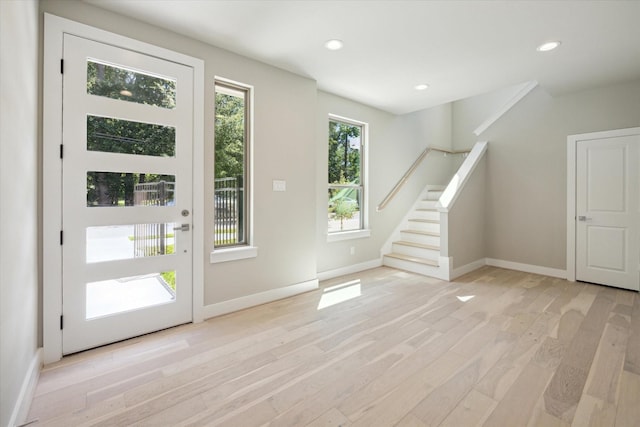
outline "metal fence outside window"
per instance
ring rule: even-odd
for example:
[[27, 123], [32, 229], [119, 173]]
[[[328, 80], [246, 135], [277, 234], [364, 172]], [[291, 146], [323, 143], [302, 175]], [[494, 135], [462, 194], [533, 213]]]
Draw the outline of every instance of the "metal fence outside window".
[[242, 177], [221, 178], [215, 179], [214, 202], [215, 211], [214, 230], [214, 245], [218, 247], [223, 246], [229, 246], [244, 243], [244, 217], [243, 219], [244, 191]]
[[[171, 224], [159, 223], [154, 224], [134, 224], [134, 251], [136, 257], [140, 257], [162, 255], [173, 253], [174, 245], [169, 239], [173, 236], [168, 233], [169, 228]], [[174, 199], [175, 183], [171, 182], [160, 181], [158, 182], [136, 184], [134, 188], [134, 206], [165, 206], [172, 203]]]
[[[215, 247], [230, 246], [244, 243], [244, 191], [242, 183], [242, 177], [236, 178], [215, 178], [214, 201], [215, 214], [214, 223], [214, 243]], [[173, 253], [173, 235], [169, 224], [134, 224], [134, 248], [136, 257], [161, 255]], [[162, 181], [161, 182], [136, 184], [134, 190], [134, 206], [165, 206], [171, 204], [174, 198], [175, 183]]]

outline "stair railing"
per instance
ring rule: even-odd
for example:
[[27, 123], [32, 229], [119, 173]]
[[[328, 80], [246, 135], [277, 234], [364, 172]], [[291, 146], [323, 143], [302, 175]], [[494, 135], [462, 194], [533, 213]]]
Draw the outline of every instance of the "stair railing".
[[422, 162], [430, 152], [441, 152], [445, 154], [462, 154], [466, 156], [470, 151], [468, 150], [451, 150], [435, 147], [427, 147], [417, 158], [401, 178], [390, 191], [376, 208], [377, 212], [382, 211], [397, 194]]

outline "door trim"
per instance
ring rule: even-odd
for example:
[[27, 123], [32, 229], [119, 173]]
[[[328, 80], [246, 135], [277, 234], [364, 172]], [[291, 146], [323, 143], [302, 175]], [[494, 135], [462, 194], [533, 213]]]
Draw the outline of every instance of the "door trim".
[[567, 249], [566, 255], [567, 271], [567, 280], [576, 282], [576, 174], [577, 160], [576, 155], [578, 142], [599, 139], [636, 135], [640, 134], [640, 127], [629, 128], [572, 135], [567, 136], [567, 239], [566, 243]]
[[192, 317], [194, 323], [202, 322], [204, 313], [204, 287], [203, 283], [204, 263], [204, 172], [204, 61], [199, 59], [53, 15], [45, 13], [44, 36], [42, 123], [43, 135], [42, 180], [42, 248], [43, 302], [42, 306], [43, 362], [47, 364], [62, 359], [62, 332], [60, 328], [60, 317], [62, 313], [62, 248], [60, 244], [60, 232], [62, 221], [62, 167], [60, 159], [60, 146], [62, 142], [62, 75], [60, 71], [63, 48], [63, 37], [65, 33], [154, 56], [191, 67], [194, 75], [193, 113], [193, 207], [192, 220], [196, 231], [193, 235], [193, 261], [192, 268], [193, 288]]

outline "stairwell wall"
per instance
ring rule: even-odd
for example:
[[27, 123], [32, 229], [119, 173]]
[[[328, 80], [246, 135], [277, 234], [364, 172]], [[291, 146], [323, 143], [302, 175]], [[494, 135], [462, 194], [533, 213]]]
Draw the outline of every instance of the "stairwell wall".
[[456, 200], [454, 207], [448, 212], [448, 252], [451, 257], [450, 270], [452, 274], [451, 279], [467, 272], [466, 266], [482, 265], [486, 257], [485, 214], [486, 174], [487, 154], [486, 152], [475, 168]]
[[[535, 89], [481, 135], [479, 139], [491, 141], [486, 157], [486, 188], [485, 231], [486, 257], [490, 259], [547, 268], [561, 273], [566, 270], [566, 176], [567, 172], [566, 139], [567, 135], [640, 126], [640, 81], [632, 81], [583, 91], [553, 96], [540, 87]], [[466, 110], [467, 117], [477, 117], [483, 113], [483, 104], [475, 98], [455, 102], [454, 111]], [[462, 115], [454, 115], [454, 134], [472, 128]]]
[[454, 149], [459, 150], [470, 149], [478, 140], [486, 140], [484, 136], [479, 138], [474, 132], [475, 130], [497, 111], [510, 101], [528, 82], [523, 83], [498, 89], [493, 91], [481, 94], [458, 101], [452, 103], [452, 137]]

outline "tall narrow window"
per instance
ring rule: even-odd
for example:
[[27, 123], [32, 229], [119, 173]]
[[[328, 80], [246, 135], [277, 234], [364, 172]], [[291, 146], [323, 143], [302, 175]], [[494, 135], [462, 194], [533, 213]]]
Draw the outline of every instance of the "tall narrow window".
[[222, 82], [216, 81], [215, 86], [215, 161], [214, 206], [215, 210], [214, 227], [214, 247], [224, 247], [244, 245], [248, 244], [248, 207], [248, 175], [249, 119], [249, 88]]
[[364, 229], [363, 207], [364, 203], [364, 172], [363, 168], [364, 138], [364, 124], [348, 120], [329, 117], [328, 164], [328, 232], [331, 233]]

